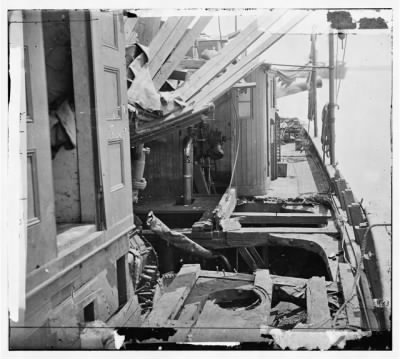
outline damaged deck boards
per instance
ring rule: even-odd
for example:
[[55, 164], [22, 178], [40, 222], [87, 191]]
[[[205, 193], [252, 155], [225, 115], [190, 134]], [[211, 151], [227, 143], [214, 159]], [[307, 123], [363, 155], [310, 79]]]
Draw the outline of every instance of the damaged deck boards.
[[328, 219], [332, 216], [328, 215], [323, 215], [307, 213], [270, 213], [248, 212], [234, 212], [231, 217], [238, 217], [241, 224], [279, 224], [283, 225], [287, 224], [292, 225], [325, 225], [328, 223]]

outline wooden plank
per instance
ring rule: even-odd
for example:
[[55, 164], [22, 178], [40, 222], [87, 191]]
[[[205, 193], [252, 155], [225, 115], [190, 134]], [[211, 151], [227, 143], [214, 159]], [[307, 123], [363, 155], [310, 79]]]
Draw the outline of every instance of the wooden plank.
[[326, 285], [325, 281], [323, 277], [313, 277], [307, 281], [307, 287], [306, 297], [307, 303], [307, 323], [316, 329], [321, 328], [329, 328], [331, 325], [331, 320], [329, 308], [328, 303], [328, 298], [326, 289]]
[[236, 189], [234, 188], [228, 188], [225, 192], [216, 208], [213, 210], [215, 220], [216, 220], [217, 225], [220, 225], [221, 221], [221, 220], [229, 218], [233, 212], [236, 206], [237, 202], [237, 198]]
[[247, 74], [258, 66], [260, 65], [259, 60], [259, 56], [272, 46], [290, 31], [296, 25], [308, 15], [304, 12], [295, 16], [281, 27], [273, 34], [266, 34], [262, 36], [263, 41], [255, 50], [243, 57], [235, 64], [229, 67], [225, 73], [213, 81], [209, 83], [209, 85], [203, 87], [201, 91], [190, 100], [196, 103], [196, 108], [200, 108], [206, 104], [213, 101], [218, 97], [222, 96], [232, 86]]
[[257, 263], [255, 261], [251, 255], [246, 247], [242, 247], [237, 250], [250, 269], [254, 271], [258, 269]]
[[[154, 78], [157, 72], [161, 67], [167, 58], [170, 56], [171, 52], [177, 45], [186, 31], [191, 22], [193, 21], [194, 17], [190, 16], [184, 16], [180, 17], [178, 21], [169, 35], [161, 44], [155, 38], [150, 45], [149, 54], [150, 55], [149, 66], [150, 75]], [[169, 18], [160, 30], [159, 33], [164, 31], [164, 26], [168, 27], [170, 19], [174, 24], [175, 22], [174, 18]], [[162, 82], [161, 84], [158, 88], [162, 86]], [[155, 43], [153, 47], [153, 42]], [[157, 38], [158, 32], [156, 36]]]
[[311, 213], [272, 213], [262, 212], [264, 213], [256, 212], [234, 212], [231, 217], [239, 217], [240, 224], [287, 224], [310, 225], [327, 224], [330, 217], [329, 215], [323, 215]]
[[202, 67], [206, 62], [206, 60], [202, 59], [185, 59], [180, 62], [179, 67], [180, 67], [184, 69], [198, 69]]
[[353, 289], [353, 285], [355, 280], [349, 264], [347, 263], [339, 263], [339, 271], [340, 281], [343, 293], [344, 301], [347, 302], [345, 309], [347, 314], [348, 324], [352, 326], [361, 327], [361, 316], [360, 307], [357, 294], [356, 288]]
[[[254, 21], [245, 28], [238, 36], [228, 43], [220, 50], [216, 56], [211, 59], [202, 67], [197, 71], [196, 71], [182, 88], [178, 90], [177, 94], [185, 100], [189, 99], [202, 88], [212, 79], [242, 53], [253, 43], [280, 18], [281, 18], [286, 11], [284, 10], [275, 10]], [[264, 29], [260, 28], [263, 24]]]
[[161, 88], [163, 84], [169, 77], [176, 68], [194, 42], [200, 35], [202, 31], [210, 21], [213, 18], [210, 16], [204, 16], [199, 18], [192, 28], [185, 33], [181, 40], [168, 58], [165, 62], [157, 72], [153, 79], [154, 84], [157, 89]]
[[172, 283], [166, 288], [165, 292], [157, 302], [156, 302], [152, 311], [146, 319], [143, 326], [165, 326], [170, 318], [173, 320], [192, 289], [192, 288], [200, 274], [201, 271], [199, 263], [192, 265], [184, 265]]

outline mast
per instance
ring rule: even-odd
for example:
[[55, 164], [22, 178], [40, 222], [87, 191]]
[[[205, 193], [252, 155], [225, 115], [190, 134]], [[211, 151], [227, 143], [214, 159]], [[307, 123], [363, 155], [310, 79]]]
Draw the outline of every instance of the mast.
[[328, 110], [329, 122], [330, 144], [330, 164], [334, 166], [336, 162], [335, 159], [335, 77], [334, 54], [334, 33], [331, 27], [329, 34], [329, 101]]
[[311, 36], [311, 53], [312, 71], [311, 76], [312, 98], [313, 102], [312, 104], [313, 108], [312, 109], [314, 124], [314, 137], [318, 137], [318, 125], [317, 118], [318, 120], [317, 111], [317, 88], [316, 90], [317, 74], [316, 67], [314, 66], [317, 66], [316, 49], [316, 35], [314, 32]]

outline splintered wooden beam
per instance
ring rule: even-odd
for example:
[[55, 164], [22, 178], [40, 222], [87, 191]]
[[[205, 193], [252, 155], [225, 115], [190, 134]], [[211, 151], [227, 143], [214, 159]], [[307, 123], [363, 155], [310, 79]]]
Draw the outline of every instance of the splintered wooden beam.
[[331, 327], [331, 319], [330, 312], [328, 304], [328, 298], [325, 280], [323, 277], [313, 277], [307, 281], [307, 287], [306, 297], [307, 303], [307, 324], [316, 329], [321, 328], [326, 328]]
[[191, 22], [193, 21], [194, 17], [186, 16], [181, 17], [170, 17], [163, 25], [152, 41], [149, 48], [149, 69], [151, 77], [154, 78], [157, 72], [182, 38]]
[[213, 211], [215, 220], [216, 220], [217, 225], [220, 225], [222, 220], [229, 219], [234, 210], [236, 206], [237, 202], [237, 197], [236, 188], [228, 188], [222, 197], [217, 206]]
[[259, 56], [272, 46], [290, 31], [294, 27], [308, 15], [305, 11], [301, 11], [272, 34], [266, 34], [262, 35], [263, 42], [254, 50], [245, 56], [244, 56], [235, 64], [228, 67], [225, 73], [202, 88], [200, 92], [191, 98], [191, 102], [195, 103], [196, 108], [200, 108], [213, 101], [225, 93], [236, 83], [253, 70], [260, 65]]
[[355, 281], [354, 276], [348, 263], [339, 263], [339, 270], [340, 282], [342, 287], [344, 300], [347, 303], [345, 308], [348, 320], [348, 324], [352, 326], [359, 327], [361, 326], [361, 316], [360, 307], [358, 299], [357, 292], [356, 288], [352, 288]]
[[212, 231], [213, 229], [213, 214], [211, 210], [206, 210], [203, 214], [201, 218], [192, 225], [192, 232], [197, 232]]
[[173, 320], [196, 282], [200, 274], [201, 269], [199, 264], [193, 264], [191, 265], [184, 265], [173, 281], [165, 290], [165, 292], [159, 300], [155, 304], [153, 309], [147, 318], [143, 326], [151, 327], [164, 326], [166, 325], [168, 320]]
[[195, 41], [200, 35], [202, 31], [210, 21], [212, 18], [210, 15], [205, 17], [200, 17], [191, 29], [187, 31], [181, 40], [168, 58], [165, 62], [157, 72], [153, 79], [154, 84], [157, 89], [161, 88], [163, 84], [169, 77], [179, 64]]
[[238, 217], [241, 224], [289, 224], [308, 225], [312, 225], [327, 224], [330, 217], [329, 215], [323, 215], [311, 213], [274, 213], [246, 212], [234, 212], [231, 217]]
[[278, 20], [288, 11], [286, 10], [275, 10], [254, 21], [242, 31], [234, 39], [229, 42], [219, 51], [217, 55], [208, 61], [197, 71], [196, 71], [182, 88], [177, 91], [178, 95], [185, 100], [188, 100], [227, 66], [242, 53]]

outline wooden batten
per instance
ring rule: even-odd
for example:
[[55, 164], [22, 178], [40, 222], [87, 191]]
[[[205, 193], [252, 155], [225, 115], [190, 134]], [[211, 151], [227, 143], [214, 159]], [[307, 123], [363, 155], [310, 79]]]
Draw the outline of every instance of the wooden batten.
[[307, 16], [307, 14], [302, 13], [295, 16], [281, 27], [273, 34], [264, 34], [262, 37], [263, 41], [258, 47], [248, 54], [244, 56], [235, 64], [229, 67], [226, 72], [219, 77], [202, 88], [200, 92], [191, 98], [191, 101], [196, 102], [196, 107], [200, 107], [220, 96], [230, 89], [233, 85], [241, 79], [248, 73], [259, 65], [259, 56], [283, 37], [295, 26]]
[[170, 17], [161, 28], [152, 41], [149, 48], [149, 69], [151, 77], [154, 78], [161, 67], [184, 35], [188, 27], [195, 17], [184, 16], [182, 17]]
[[323, 277], [313, 277], [307, 281], [307, 287], [306, 295], [307, 305], [307, 324], [311, 327], [316, 329], [323, 328], [327, 328], [331, 327], [331, 319], [330, 312], [328, 304], [328, 299], [325, 280]]
[[341, 191], [341, 195], [343, 199], [344, 208], [346, 212], [349, 223], [352, 224], [351, 219], [349, 208], [350, 205], [355, 202], [354, 196], [352, 190], [348, 188], [343, 191]]
[[205, 17], [200, 17], [191, 29], [187, 31], [184, 35], [181, 40], [165, 62], [157, 72], [154, 77], [153, 80], [156, 89], [160, 88], [173, 72], [185, 55], [194, 42], [198, 37], [202, 31], [212, 18], [210, 15]]
[[285, 12], [286, 11], [278, 10], [259, 19], [254, 21], [249, 25], [235, 38], [226, 45], [216, 56], [211, 59], [202, 67], [196, 72], [195, 72], [187, 82], [177, 93], [181, 97], [185, 100], [189, 99], [203, 87], [236, 58], [242, 53], [263, 34], [265, 30], [260, 28], [262, 24], [266, 30], [275, 23], [278, 19], [282, 17]]

